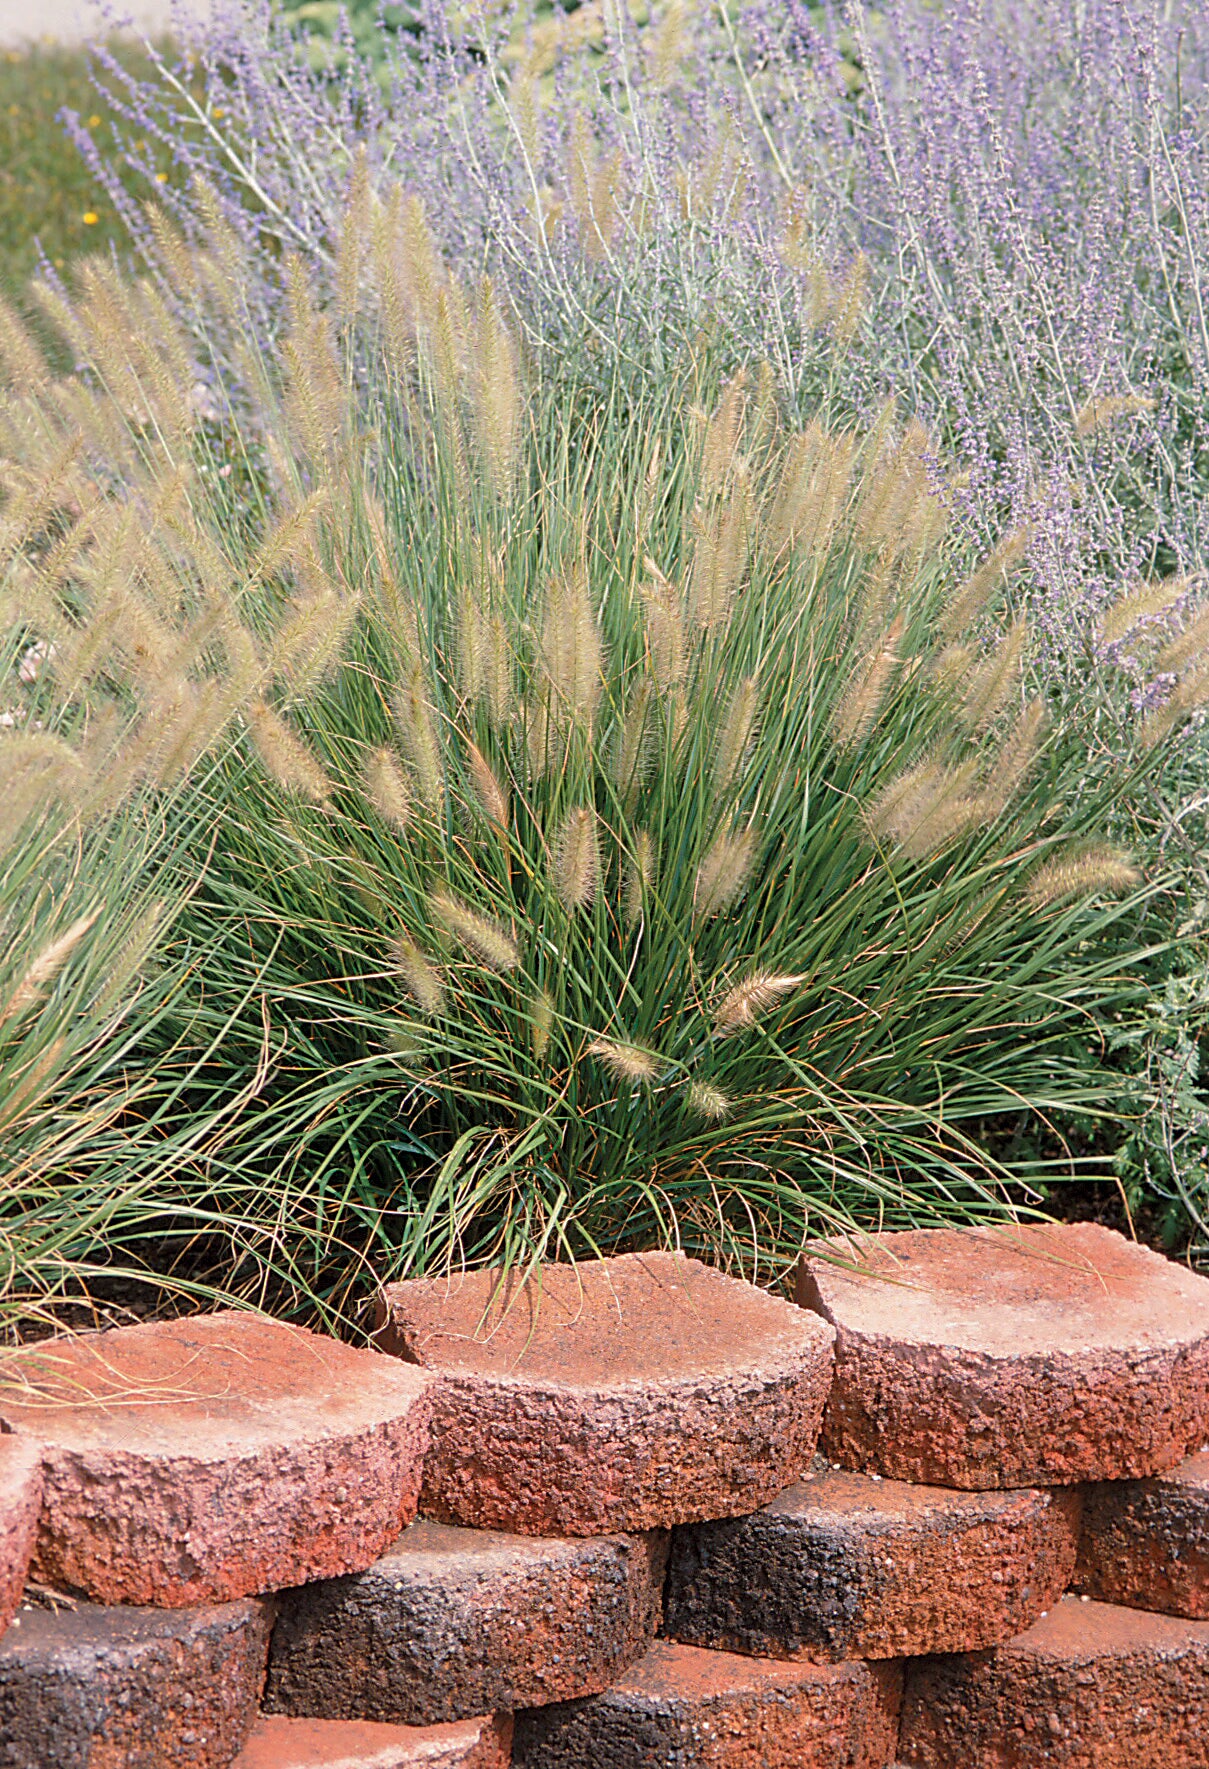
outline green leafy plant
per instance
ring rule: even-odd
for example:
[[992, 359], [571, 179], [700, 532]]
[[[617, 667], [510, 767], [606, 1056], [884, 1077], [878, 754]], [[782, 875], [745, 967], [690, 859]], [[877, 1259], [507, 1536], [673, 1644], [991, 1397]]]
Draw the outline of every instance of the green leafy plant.
[[[674, 1242], [771, 1276], [810, 1233], [843, 1225], [989, 1217], [1006, 1211], [1005, 1181], [1047, 1171], [992, 1156], [984, 1128], [1005, 1112], [1110, 1114], [1120, 1085], [1094, 1051], [1102, 1022], [1140, 994], [1150, 881], [1103, 833], [1199, 697], [1199, 647], [1190, 640], [1176, 709], [1110, 750], [1089, 750], [1087, 708], [1030, 691], [1028, 623], [1012, 609], [1020, 536], [970, 570], [946, 537], [952, 486], [923, 429], [887, 408], [869, 434], [785, 428], [759, 367], [717, 388], [703, 359], [636, 398], [606, 381], [593, 397], [529, 375], [489, 283], [469, 292], [444, 271], [417, 203], [377, 204], [360, 183], [330, 298], [291, 265], [289, 326], [278, 355], [240, 323], [241, 246], [214, 214], [208, 250], [188, 256], [161, 225], [162, 259], [186, 318], [102, 268], [85, 274], [80, 304], [50, 303], [87, 374], [44, 385], [8, 416], [32, 482], [59, 462], [81, 515], [13, 602], [26, 642], [53, 645], [46, 678], [86, 760], [104, 732], [127, 789], [171, 794], [162, 875], [181, 898], [162, 955], [180, 978], [150, 1071], [180, 1123], [206, 1124], [159, 1177], [153, 1206], [176, 1234], [221, 1236], [227, 1286], [272, 1283], [340, 1309], [365, 1268], [401, 1273]], [[216, 335], [236, 339], [221, 410], [205, 414], [192, 394], [200, 358]], [[223, 473], [236, 437], [247, 471]]]

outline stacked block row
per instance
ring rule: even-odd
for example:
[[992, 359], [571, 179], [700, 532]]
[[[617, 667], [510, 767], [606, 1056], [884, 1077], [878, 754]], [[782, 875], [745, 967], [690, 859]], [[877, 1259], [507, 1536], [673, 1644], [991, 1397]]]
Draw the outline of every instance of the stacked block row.
[[1086, 1226], [893, 1235], [811, 1248], [800, 1269], [796, 1306], [677, 1255], [633, 1255], [506, 1282], [493, 1272], [384, 1288], [375, 1351], [358, 1350], [258, 1317], [231, 1314], [65, 1339], [25, 1349], [0, 1368], [0, 1631], [0, 1765], [5, 1769], [503, 1769], [631, 1769], [734, 1765], [738, 1769], [1209, 1769], [1209, 1283], [1105, 1231]]

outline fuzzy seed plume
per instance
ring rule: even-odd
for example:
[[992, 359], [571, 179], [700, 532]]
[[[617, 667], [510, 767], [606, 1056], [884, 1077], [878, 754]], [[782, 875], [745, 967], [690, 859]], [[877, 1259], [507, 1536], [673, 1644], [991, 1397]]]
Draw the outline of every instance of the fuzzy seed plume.
[[253, 700], [244, 708], [244, 717], [255, 748], [267, 771], [284, 791], [298, 794], [320, 804], [326, 804], [331, 797], [332, 787], [326, 773], [309, 747], [269, 705], [261, 700]]
[[1083, 439], [1102, 430], [1120, 417], [1137, 416], [1154, 410], [1157, 402], [1151, 397], [1130, 393], [1093, 399], [1085, 403], [1075, 415], [1074, 426], [1076, 437]]
[[650, 832], [641, 828], [635, 833], [633, 853], [626, 866], [625, 911], [627, 923], [634, 924], [643, 916], [645, 900], [654, 885], [656, 874], [656, 851]]
[[938, 624], [943, 635], [949, 639], [955, 639], [965, 632], [995, 594], [1007, 581], [1013, 569], [1026, 553], [1030, 537], [1028, 525], [1022, 525], [1006, 536], [984, 563], [953, 592], [941, 612]]
[[604, 1037], [596, 1037], [587, 1045], [587, 1051], [618, 1078], [637, 1082], [652, 1080], [659, 1072], [661, 1064], [656, 1054], [641, 1046], [617, 1041]]
[[693, 521], [696, 537], [687, 600], [689, 612], [696, 625], [708, 630], [728, 622], [736, 593], [747, 562], [752, 522], [752, 493], [749, 471], [736, 467], [730, 493], [715, 512], [696, 511]]
[[1163, 647], [1155, 660], [1155, 669], [1160, 674], [1173, 674], [1182, 671], [1191, 663], [1200, 661], [1209, 646], [1209, 605], [1203, 607], [1187, 622], [1179, 633]]
[[427, 1041], [418, 1035], [419, 1029], [414, 1022], [399, 1018], [385, 1035], [384, 1042], [386, 1050], [407, 1062], [419, 1063], [430, 1053], [430, 1047]]
[[1148, 713], [1141, 726], [1139, 736], [1143, 747], [1151, 748], [1179, 725], [1192, 713], [1209, 704], [1209, 660], [1182, 677], [1164, 703]]
[[485, 816], [501, 832], [507, 830], [509, 817], [508, 793], [479, 748], [467, 738], [465, 742], [471, 778], [476, 798]]
[[962, 698], [961, 715], [966, 728], [971, 731], [982, 731], [992, 724], [1019, 686], [1023, 656], [1028, 635], [1027, 621], [1017, 620], [1011, 627], [990, 655], [973, 670]]
[[674, 81], [681, 61], [690, 48], [686, 40], [687, 8], [683, 0], [671, 0], [658, 14], [647, 45], [648, 78], [657, 90], [663, 90]]
[[694, 891], [694, 910], [697, 915], [705, 917], [720, 913], [743, 895], [751, 878], [757, 852], [756, 832], [749, 829], [738, 833], [722, 833], [714, 841], [697, 870]]
[[656, 683], [662, 692], [670, 693], [683, 681], [687, 667], [687, 649], [679, 595], [648, 558], [644, 563], [653, 580], [642, 588], [644, 606], [648, 655]]
[[576, 807], [570, 811], [562, 822], [556, 843], [555, 882], [559, 898], [569, 910], [587, 907], [596, 895], [600, 878], [600, 861], [596, 813], [588, 807]]
[[525, 729], [526, 753], [531, 781], [537, 781], [561, 766], [566, 754], [566, 734], [551, 716], [545, 696], [541, 695], [523, 704], [522, 711]]
[[434, 712], [429, 700], [423, 667], [415, 661], [406, 671], [393, 704], [395, 722], [422, 801], [432, 811], [440, 808], [444, 788], [442, 761], [436, 731]]
[[905, 626], [900, 617], [892, 623], [856, 670], [848, 687], [836, 705], [830, 721], [832, 737], [839, 749], [850, 748], [868, 734], [879, 713], [893, 674], [899, 663], [899, 648]]
[[486, 672], [486, 636], [483, 612], [478, 598], [471, 590], [463, 590], [457, 600], [456, 649], [460, 690], [465, 700], [471, 702], [478, 699], [484, 688]]
[[598, 706], [602, 689], [604, 649], [589, 598], [586, 570], [580, 566], [556, 579], [548, 593], [542, 645], [547, 676], [554, 691], [558, 714], [590, 725]]
[[40, 999], [46, 987], [65, 966], [78, 945], [99, 919], [101, 910], [94, 910], [76, 920], [60, 935], [48, 944], [35, 956], [0, 1007], [0, 1027], [27, 1013]]
[[549, 1047], [555, 1014], [554, 1002], [549, 992], [543, 988], [536, 991], [529, 1003], [529, 1017], [533, 1054], [539, 1062], [545, 1059]]
[[149, 905], [141, 916], [139, 926], [123, 943], [107, 970], [97, 995], [91, 1005], [91, 1014], [100, 1019], [107, 1018], [120, 1004], [128, 989], [137, 982], [151, 955], [168, 912], [168, 904], [161, 900]]
[[1027, 898], [1034, 907], [1042, 907], [1071, 897], [1097, 895], [1121, 895], [1141, 885], [1143, 875], [1122, 851], [1112, 846], [1102, 844], [1083, 846], [1049, 861], [1035, 874], [1027, 889]]
[[363, 145], [357, 150], [338, 243], [336, 279], [336, 312], [342, 322], [355, 316], [359, 303], [361, 271], [368, 244], [371, 188], [367, 150]]
[[975, 759], [951, 768], [931, 760], [926, 760], [910, 768], [880, 791], [866, 812], [866, 822], [876, 837], [893, 840], [908, 858], [926, 859], [971, 827], [984, 814], [981, 800], [971, 794], [977, 764]]
[[0, 377], [27, 395], [44, 387], [48, 379], [45, 355], [13, 308], [6, 301], [0, 301]]
[[1040, 696], [1030, 700], [1001, 746], [983, 789], [983, 795], [988, 819], [1002, 815], [1023, 784], [1038, 755], [1040, 744], [1048, 723], [1048, 711]]
[[332, 672], [343, 651], [358, 610], [358, 598], [344, 593], [332, 584], [316, 584], [307, 594], [296, 599], [287, 617], [275, 635], [268, 662], [268, 670], [288, 691], [293, 701], [302, 698]]
[[623, 172], [623, 162], [619, 149], [598, 160], [594, 149], [592, 131], [585, 117], [581, 114], [576, 117], [573, 131], [571, 161], [569, 170], [572, 207], [576, 219], [580, 243], [587, 256], [595, 261], [605, 258], [620, 220], [619, 194]]
[[508, 502], [514, 487], [521, 429], [521, 398], [517, 375], [516, 350], [489, 278], [484, 278], [480, 286], [477, 319], [477, 345], [473, 386], [477, 440], [489, 483], [501, 502]]
[[647, 772], [650, 750], [650, 713], [652, 698], [652, 685], [647, 681], [641, 681], [628, 695], [624, 714], [617, 727], [614, 738], [614, 773], [617, 786], [627, 804], [632, 804], [635, 795]]
[[401, 932], [394, 942], [393, 955], [395, 966], [403, 981], [412, 1000], [421, 1013], [430, 1018], [439, 1015], [443, 1009], [445, 997], [442, 979], [439, 971], [425, 956], [415, 941], [405, 932]]
[[758, 678], [753, 674], [740, 679], [731, 694], [716, 747], [713, 770], [715, 791], [719, 794], [726, 793], [746, 763], [755, 732], [760, 706]]
[[408, 301], [416, 324], [425, 331], [432, 331], [436, 321], [437, 298], [444, 279], [444, 270], [439, 258], [434, 238], [428, 223], [423, 201], [418, 195], [411, 195], [403, 201], [398, 218], [399, 261], [406, 267]]
[[371, 227], [375, 285], [382, 321], [383, 359], [396, 396], [408, 385], [415, 358], [414, 336], [406, 278], [400, 255], [402, 190], [396, 184], [386, 203], [373, 205]]
[[497, 730], [504, 730], [511, 720], [514, 704], [513, 661], [512, 642], [507, 622], [502, 614], [490, 615], [486, 622], [484, 638], [484, 685], [488, 710]]
[[806, 974], [789, 974], [760, 970], [732, 986], [717, 1005], [712, 1019], [716, 1036], [726, 1038], [755, 1026], [760, 1018], [774, 1007], [786, 996], [808, 980]]
[[765, 524], [766, 539], [774, 556], [795, 545], [810, 559], [822, 558], [829, 547], [850, 490], [857, 439], [850, 435], [833, 438], [817, 420], [791, 441], [784, 458], [780, 482]]
[[838, 344], [845, 347], [856, 336], [864, 310], [869, 269], [869, 260], [861, 251], [855, 257], [836, 289], [831, 302], [831, 324], [833, 336]]
[[741, 369], [725, 390], [717, 409], [705, 428], [702, 450], [700, 483], [702, 493], [707, 496], [725, 484], [736, 462], [746, 403], [745, 374]]
[[711, 1124], [720, 1123], [730, 1116], [733, 1109], [732, 1101], [720, 1088], [711, 1082], [693, 1081], [687, 1089], [687, 1099], [690, 1108], [696, 1116]]
[[934, 500], [928, 469], [930, 441], [923, 425], [912, 419], [899, 439], [890, 435], [867, 473], [853, 524], [858, 541], [870, 549], [890, 548], [894, 552], [905, 550], [904, 539], [920, 521], [921, 508]]
[[513, 970], [519, 965], [519, 951], [516, 941], [499, 923], [480, 914], [461, 899], [443, 889], [432, 893], [430, 905], [433, 914], [454, 938], [489, 968], [502, 973]]
[[412, 813], [412, 797], [408, 780], [392, 749], [387, 746], [374, 748], [366, 762], [363, 775], [363, 789], [366, 797], [384, 821], [401, 830], [408, 827]]
[[1113, 646], [1132, 636], [1145, 624], [1160, 621], [1188, 592], [1191, 580], [1182, 576], [1136, 585], [1108, 607], [1098, 623], [1097, 636], [1099, 644], [1104, 647]]
[[932, 677], [941, 693], [951, 694], [964, 690], [975, 664], [977, 653], [973, 645], [966, 643], [954, 643], [943, 647], [934, 657], [930, 666]]

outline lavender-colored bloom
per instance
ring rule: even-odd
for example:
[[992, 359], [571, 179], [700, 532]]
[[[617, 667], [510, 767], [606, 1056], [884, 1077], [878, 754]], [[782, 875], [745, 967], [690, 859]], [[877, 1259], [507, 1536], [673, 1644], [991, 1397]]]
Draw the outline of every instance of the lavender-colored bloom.
[[[869, 415], [890, 390], [935, 426], [970, 469], [962, 504], [981, 532], [1028, 520], [1036, 621], [1057, 648], [1131, 575], [1192, 565], [1203, 555], [1209, 442], [1209, 167], [1209, 29], [1203, 9], [1182, 0], [883, 0], [876, 11], [856, 1], [751, 0], [733, 27], [715, 10], [664, 7], [641, 29], [621, 4], [542, 19], [516, 8], [464, 9], [426, 0], [418, 40], [384, 42], [384, 74], [350, 52], [335, 75], [319, 72], [262, 0], [218, 0], [210, 25], [179, 24], [180, 59], [156, 56], [154, 78], [138, 81], [98, 50], [98, 76], [123, 119], [119, 152], [150, 174], [146, 141], [165, 143], [184, 172], [213, 186], [261, 272], [243, 296], [256, 325], [272, 326], [281, 249], [328, 261], [355, 150], [364, 149], [379, 193], [397, 181], [422, 198], [452, 267], [469, 280], [489, 271], [533, 352], [590, 382], [606, 363], [628, 374], [661, 373], [706, 331], [736, 360], [768, 359], [794, 408]], [[154, 257], [145, 222], [78, 126], [75, 132], [143, 249]], [[164, 196], [184, 226], [198, 225], [196, 185]], [[864, 314], [854, 332], [855, 293], [865, 278]]]

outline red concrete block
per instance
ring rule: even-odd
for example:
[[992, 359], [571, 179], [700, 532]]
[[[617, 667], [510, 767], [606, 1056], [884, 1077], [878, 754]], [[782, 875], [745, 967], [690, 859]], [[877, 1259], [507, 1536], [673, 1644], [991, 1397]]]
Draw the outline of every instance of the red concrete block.
[[11, 1435], [2, 1435], [0, 1439], [0, 1635], [4, 1630], [18, 1606], [35, 1546], [42, 1493], [41, 1453], [36, 1444]]
[[1069, 1597], [1012, 1643], [981, 1653], [920, 1660], [908, 1667], [900, 1749], [903, 1762], [924, 1769], [1204, 1769], [1209, 1760], [1209, 1625]]
[[0, 1761], [9, 1769], [228, 1769], [252, 1722], [264, 1673], [271, 1615], [264, 1602], [244, 1600], [227, 1605], [176, 1610], [78, 1605], [56, 1611], [27, 1605], [20, 1609], [0, 1644]]
[[419, 1520], [365, 1573], [284, 1593], [273, 1640], [264, 1709], [297, 1715], [426, 1725], [596, 1693], [648, 1649], [658, 1624], [667, 1546], [665, 1531], [636, 1536], [543, 1539], [457, 1528]]
[[38, 1579], [106, 1602], [175, 1605], [224, 1600], [366, 1568], [414, 1515], [428, 1434], [430, 1379], [386, 1357], [248, 1314], [221, 1313], [191, 1320], [86, 1334], [32, 1346], [9, 1361], [0, 1384], [0, 1421], [43, 1445], [44, 1497], [33, 1571]]
[[505, 1769], [511, 1760], [511, 1716], [498, 1716], [420, 1728], [364, 1722], [346, 1722], [278, 1717], [261, 1717], [232, 1769]]
[[386, 1286], [379, 1305], [382, 1347], [439, 1373], [431, 1453], [425, 1472], [421, 1510], [440, 1521], [540, 1535], [588, 1535], [637, 1530], [750, 1511], [797, 1478], [811, 1463], [831, 1374], [833, 1333], [825, 1322], [680, 1254], [655, 1253], [544, 1267], [536, 1279], [503, 1283], [494, 1270]]
[[[1094, 1224], [900, 1232], [853, 1242], [825, 1242], [807, 1252], [799, 1269], [798, 1299], [837, 1327], [835, 1380], [824, 1423], [822, 1446], [829, 1460], [851, 1469], [907, 1480], [977, 1490], [1145, 1477], [1168, 1470], [1209, 1436], [1209, 1281]], [[860, 1264], [859, 1271], [827, 1263], [821, 1252]]]
[[604, 1695], [518, 1714], [514, 1760], [520, 1769], [646, 1769], [652, 1765], [675, 1765], [677, 1769], [883, 1769], [894, 1759], [903, 1673], [897, 1664], [790, 1665], [659, 1642]]
[[964, 1651], [1008, 1641], [1054, 1605], [1069, 1584], [1077, 1553], [1079, 1489], [971, 1493], [881, 1480], [824, 1467], [749, 1517], [690, 1526], [675, 1531], [665, 1601], [665, 1634], [701, 1646], [774, 1657], [836, 1661]]
[[1084, 1500], [1084, 1518], [1075, 1588], [1103, 1601], [1195, 1619], [1209, 1619], [1209, 1451], [1203, 1451], [1167, 1474], [1146, 1481], [1105, 1483], [1087, 1488]]

